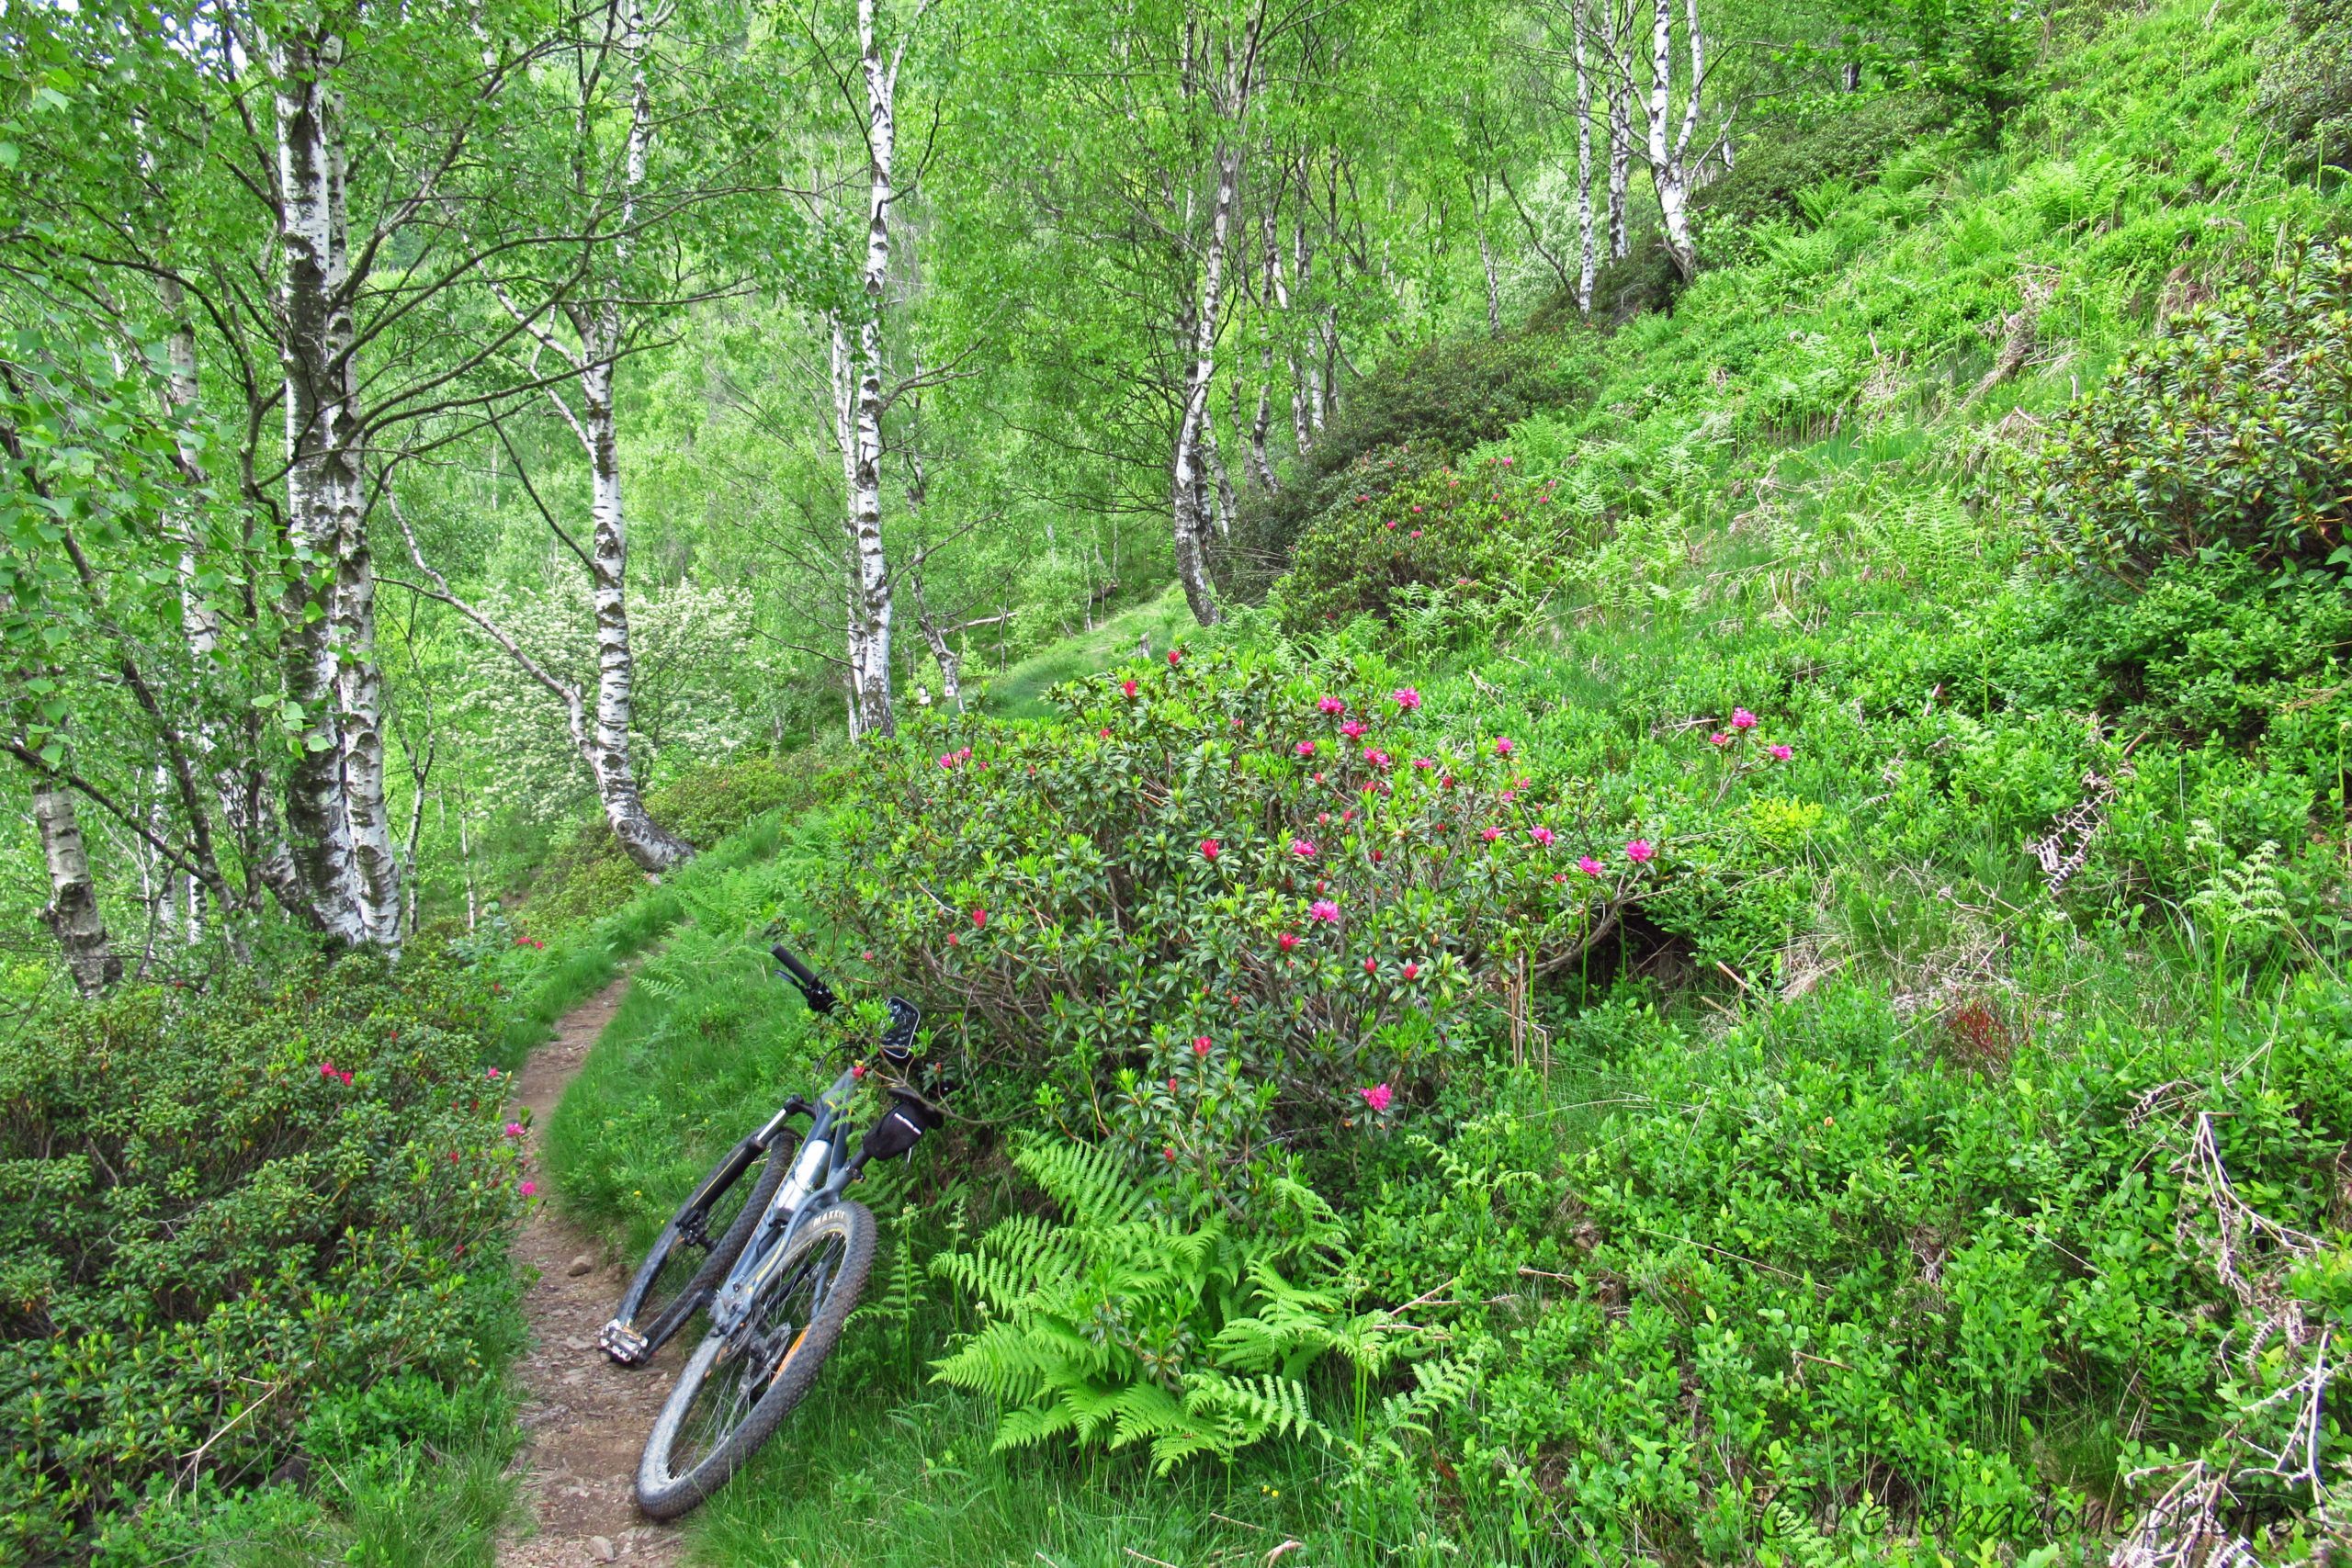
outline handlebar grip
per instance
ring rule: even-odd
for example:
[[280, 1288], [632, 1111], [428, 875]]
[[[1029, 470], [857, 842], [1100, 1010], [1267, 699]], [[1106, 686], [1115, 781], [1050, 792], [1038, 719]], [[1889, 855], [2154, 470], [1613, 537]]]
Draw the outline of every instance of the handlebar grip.
[[793, 978], [812, 1010], [820, 1014], [831, 1012], [835, 1001], [831, 989], [809, 967], [781, 943], [771, 948], [771, 954]]

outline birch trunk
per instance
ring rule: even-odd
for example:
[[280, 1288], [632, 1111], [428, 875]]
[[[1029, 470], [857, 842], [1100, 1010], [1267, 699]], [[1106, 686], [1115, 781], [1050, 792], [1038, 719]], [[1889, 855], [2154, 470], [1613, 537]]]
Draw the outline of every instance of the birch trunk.
[[[1284, 362], [1290, 395], [1295, 455], [1305, 457], [1313, 444], [1297, 349], [1297, 334], [1291, 320], [1292, 299], [1284, 269], [1276, 212], [1270, 204], [1264, 219], [1264, 240], [1270, 288], [1285, 338]], [[1302, 224], [1295, 242], [1302, 257], [1305, 252], [1306, 237]], [[1271, 339], [1264, 354], [1271, 380]]]
[[[1324, 397], [1322, 361], [1315, 326], [1310, 322], [1303, 335], [1306, 350], [1304, 407], [1300, 405], [1295, 389], [1293, 416], [1299, 452], [1309, 450], [1322, 429]], [[1305, 218], [1302, 214], [1295, 231], [1295, 272], [1303, 304], [1309, 293], [1312, 275], [1313, 254]]]
[[586, 750], [608, 826], [632, 863], [646, 873], [662, 874], [693, 857], [694, 847], [656, 821], [645, 807], [632, 764], [634, 666], [627, 598], [628, 536], [618, 456], [611, 354], [617, 346], [617, 308], [607, 305], [597, 333], [606, 349], [606, 357], [582, 373], [582, 421], [592, 463], [592, 599], [597, 647], [597, 681], [593, 729]]
[[1221, 616], [1207, 570], [1202, 512], [1201, 458], [1221, 307], [1227, 248], [1242, 161], [1238, 140], [1217, 152], [1217, 179], [1197, 299], [1191, 310], [1192, 338], [1183, 403], [1170, 470], [1176, 567], [1192, 612], [1202, 626], [1215, 625]]
[[1572, 17], [1573, 52], [1577, 127], [1577, 178], [1580, 249], [1577, 298], [1580, 313], [1589, 318], [1597, 267], [1593, 195], [1592, 96], [1586, 46], [1586, 7], [1580, 1]]
[[1672, 20], [1671, 0], [1653, 0], [1650, 85], [1645, 125], [1647, 159], [1653, 185], [1659, 205], [1669, 254], [1685, 283], [1696, 278], [1697, 260], [1690, 231], [1688, 214], [1689, 182], [1685, 156], [1697, 117], [1700, 89], [1703, 75], [1703, 42], [1697, 25], [1696, 0], [1688, 0], [1690, 18], [1690, 38], [1694, 70], [1680, 134], [1675, 135], [1671, 114]]
[[1496, 261], [1487, 226], [1485, 211], [1478, 211], [1478, 243], [1487, 296], [1487, 315], [1490, 336], [1499, 337], [1502, 328], [1498, 284]]
[[868, 168], [866, 247], [861, 279], [865, 303], [857, 335], [855, 394], [845, 450], [853, 566], [850, 639], [851, 671], [859, 734], [894, 735], [890, 661], [893, 613], [890, 574], [883, 538], [880, 493], [884, 401], [882, 374], [885, 293], [891, 254], [890, 210], [895, 198], [895, 85], [899, 58], [885, 60], [876, 32], [875, 0], [858, 0], [858, 28], [867, 99], [865, 132]]
[[40, 915], [59, 942], [78, 992], [85, 998], [98, 995], [122, 979], [123, 964], [114, 950], [100, 909], [75, 807], [65, 783], [37, 773], [32, 780], [31, 808], [46, 863], [51, 897]]
[[1249, 476], [1269, 495], [1279, 489], [1270, 460], [1268, 448], [1272, 414], [1272, 387], [1273, 376], [1273, 358], [1271, 340], [1261, 344], [1261, 372], [1254, 417], [1250, 429], [1250, 449], [1247, 461]]
[[[331, 81], [343, 51], [337, 35], [297, 33], [279, 38], [272, 47], [280, 212], [280, 352], [285, 378], [287, 524], [300, 570], [286, 592], [282, 679], [286, 695], [301, 708], [305, 728], [288, 782], [287, 809], [295, 870], [308, 915], [336, 942], [354, 946], [397, 939], [397, 899], [382, 902], [390, 859], [379, 775], [370, 793], [363, 773], [381, 761], [380, 742], [369, 745], [373, 692], [360, 663], [372, 653], [372, 579], [363, 544], [365, 504], [355, 377], [340, 96]], [[361, 834], [379, 835], [361, 867]], [[338, 667], [347, 659], [354, 664], [347, 682]]]
[[1607, 22], [1605, 39], [1611, 64], [1607, 99], [1609, 118], [1609, 145], [1607, 211], [1610, 260], [1620, 260], [1628, 255], [1627, 209], [1633, 146], [1631, 118], [1632, 69], [1626, 37], [1631, 17], [1620, 7], [1631, 0], [1601, 0]]

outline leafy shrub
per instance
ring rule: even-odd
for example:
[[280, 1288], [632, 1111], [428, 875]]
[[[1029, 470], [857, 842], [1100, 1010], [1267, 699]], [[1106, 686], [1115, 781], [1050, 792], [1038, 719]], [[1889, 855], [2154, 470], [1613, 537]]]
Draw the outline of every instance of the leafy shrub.
[[[1870, 987], [1846, 986], [1703, 1032], [1626, 995], [1576, 1017], [1560, 1048], [1585, 1074], [1575, 1092], [1502, 1100], [1442, 1145], [1395, 1148], [1360, 1224], [1363, 1248], [1403, 1281], [1449, 1278], [1463, 1308], [1445, 1324], [1453, 1349], [1487, 1352], [1481, 1396], [1452, 1420], [1464, 1512], [1514, 1518], [1526, 1561], [1606, 1560], [1671, 1541], [1698, 1562], [1747, 1561], [1775, 1495], [1799, 1517], [1834, 1527], [1867, 1491], [1895, 1514], [1898, 1532], [1971, 1562], [1980, 1541], [2037, 1541], [2079, 1529], [2093, 1506], [2117, 1507], [2119, 1470], [2173, 1443], [2193, 1452], [2233, 1422], [2245, 1339], [2259, 1313], [2233, 1300], [2199, 1251], [2218, 1235], [2210, 1199], [2173, 1164], [2190, 1134], [2181, 1101], [2215, 1110], [2229, 1172], [2275, 1222], [2325, 1233], [2352, 1111], [2352, 1038], [2342, 989], [2313, 975], [2232, 1041], [2231, 1061], [2276, 1039], [2269, 1085], [2211, 1070], [2202, 1041], [2044, 1021], [2009, 1063], [1956, 1071]], [[1880, 1541], [1840, 1561], [1939, 1561], [1933, 1550], [1896, 1558]], [[1573, 1114], [1579, 1101], [1600, 1109], [1556, 1132], [1535, 1111]]]
[[1741, 146], [1736, 165], [1696, 194], [1692, 203], [1695, 228], [1706, 260], [1721, 263], [1737, 253], [1737, 232], [1774, 218], [1818, 223], [1819, 213], [1807, 210], [1807, 195], [1832, 185], [1859, 186], [1868, 183], [1890, 161], [1917, 148], [1922, 138], [1951, 122], [1951, 104], [1932, 92], [1914, 90], [1842, 97], [1836, 111], [1810, 123], [1752, 137]]
[[[646, 809], [658, 821], [704, 851], [753, 818], [806, 795], [808, 780], [807, 768], [774, 758], [751, 757], [694, 769], [647, 792]], [[585, 924], [620, 907], [645, 886], [645, 876], [628, 857], [599, 812], [554, 850], [535, 881], [522, 919], [528, 931], [542, 938]]]
[[1530, 977], [1566, 973], [1653, 903], [1672, 895], [1696, 926], [1739, 904], [1758, 870], [1759, 845], [1713, 806], [1748, 769], [1778, 766], [1759, 747], [1747, 762], [1694, 738], [1676, 768], [1613, 792], [1556, 773], [1507, 737], [1466, 735], [1419, 708], [1419, 695], [1374, 662], [1309, 667], [1257, 657], [1178, 655], [1171, 665], [1057, 691], [1061, 718], [1023, 726], [934, 723], [916, 734], [937, 756], [873, 750], [838, 818], [840, 851], [820, 897], [835, 919], [860, 937], [881, 982], [953, 1010], [995, 1081], [1033, 1087], [1048, 1116], [1086, 1140], [1110, 1136], [1134, 1157], [1239, 1201], [1265, 1190], [1279, 1148], [1329, 1144], [1384, 1083], [1400, 1102], [1425, 1100], [1453, 1066], [1478, 1059]]
[[2165, 558], [2240, 551], [2262, 566], [2343, 564], [2352, 506], [2352, 258], [2332, 246], [2307, 248], [2256, 285], [2177, 317], [2154, 341], [2133, 349], [2098, 392], [2075, 405], [2044, 452], [2030, 505], [2043, 554], [2074, 571], [2140, 582]]
[[2033, 699], [2064, 698], [2116, 715], [2128, 729], [2159, 728], [2193, 744], [2213, 737], [2244, 746], [2262, 738], [2277, 716], [2331, 705], [2340, 683], [2341, 650], [2352, 644], [2352, 600], [2324, 576], [2277, 583], [2248, 557], [2226, 556], [2209, 564], [2179, 558], [2161, 561], [2136, 592], [2117, 592], [2109, 585], [2068, 582], [2055, 588], [2041, 609], [2034, 644], [2010, 653], [2014, 670], [2063, 672], [2062, 678], [2028, 688]]
[[1512, 458], [1500, 458], [1463, 472], [1412, 450], [1363, 466], [1355, 475], [1362, 487], [1315, 519], [1296, 541], [1291, 570], [1276, 584], [1269, 603], [1283, 630], [1293, 635], [1327, 630], [1363, 615], [1392, 622], [1408, 604], [1428, 604], [1430, 590], [1446, 594], [1459, 611], [1506, 601], [1527, 602], [1544, 568], [1560, 550], [1560, 525], [1549, 487], [1522, 482], [1514, 476]]
[[1031, 1445], [1065, 1433], [1082, 1444], [1107, 1438], [1110, 1448], [1148, 1441], [1159, 1472], [1200, 1453], [1224, 1459], [1272, 1435], [1319, 1433], [1303, 1376], [1321, 1356], [1336, 1350], [1367, 1366], [1385, 1360], [1406, 1339], [1384, 1313], [1350, 1317], [1321, 1251], [1340, 1245], [1345, 1231], [1328, 1205], [1309, 1190], [1286, 1183], [1258, 1235], [1238, 1235], [1220, 1213], [1182, 1220], [1158, 1193], [1133, 1181], [1110, 1149], [1043, 1142], [1014, 1156], [1061, 1211], [1058, 1224], [1024, 1213], [999, 1223], [968, 1251], [934, 1258], [932, 1269], [988, 1306], [986, 1325], [936, 1364], [938, 1381], [989, 1394], [1006, 1407], [994, 1443], [998, 1450]]
[[2340, 0], [2290, 0], [2286, 8], [2287, 25], [2268, 46], [2256, 108], [2289, 141], [2309, 147], [2312, 158], [2340, 166], [2352, 158], [2352, 6]]
[[1568, 333], [1532, 333], [1517, 336], [1465, 338], [1430, 344], [1382, 365], [1350, 389], [1340, 412], [1273, 493], [1253, 490], [1243, 495], [1230, 536], [1218, 544], [1216, 569], [1228, 593], [1256, 599], [1285, 567], [1294, 542], [1311, 522], [1362, 487], [1355, 477], [1408, 449], [1439, 457], [1456, 457], [1536, 412], [1572, 406], [1589, 397], [1597, 378], [1589, 341]]
[[259, 1480], [296, 1442], [322, 1392], [363, 1389], [404, 1373], [439, 1382], [481, 1378], [506, 1318], [504, 1236], [521, 1209], [514, 1146], [503, 1134], [504, 1088], [480, 1066], [492, 1020], [477, 985], [445, 960], [413, 953], [395, 973], [373, 959], [311, 963], [271, 983], [234, 976], [215, 995], [135, 988], [11, 1036], [0, 1052], [0, 1422], [17, 1439], [0, 1476], [0, 1533], [32, 1556], [84, 1540], [95, 1519], [137, 1507], [149, 1486], [208, 1476], [224, 1484]]

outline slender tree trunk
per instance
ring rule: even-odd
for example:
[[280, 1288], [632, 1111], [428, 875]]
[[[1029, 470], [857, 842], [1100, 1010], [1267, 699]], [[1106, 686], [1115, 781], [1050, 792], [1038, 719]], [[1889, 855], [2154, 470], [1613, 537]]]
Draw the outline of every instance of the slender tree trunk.
[[1496, 260], [1488, 230], [1487, 203], [1476, 201], [1474, 189], [1474, 214], [1478, 229], [1478, 244], [1487, 297], [1487, 317], [1490, 336], [1500, 337], [1502, 328], [1498, 282]]
[[1577, 297], [1580, 314], [1590, 317], [1594, 284], [1597, 269], [1593, 194], [1592, 96], [1586, 48], [1586, 5], [1579, 0], [1572, 18], [1576, 103], [1577, 124], [1577, 175], [1580, 259]]
[[115, 952], [100, 909], [74, 804], [64, 782], [39, 773], [32, 780], [31, 809], [46, 863], [51, 897], [40, 915], [59, 942], [78, 992], [85, 997], [96, 996], [120, 981], [124, 964]]
[[1647, 161], [1671, 258], [1685, 283], [1696, 277], [1697, 260], [1688, 220], [1689, 186], [1685, 156], [1697, 117], [1703, 70], [1703, 40], [1697, 24], [1696, 0], [1688, 0], [1690, 18], [1690, 38], [1693, 69], [1683, 127], [1677, 136], [1671, 117], [1672, 0], [1654, 0], [1650, 62], [1651, 72], [1645, 128]]
[[282, 678], [286, 696], [302, 710], [304, 728], [289, 781], [287, 808], [294, 864], [309, 914], [332, 940], [348, 945], [397, 942], [396, 878], [382, 808], [380, 738], [374, 733], [378, 692], [373, 672], [373, 580], [365, 543], [365, 507], [351, 309], [340, 95], [332, 83], [344, 49], [336, 34], [294, 32], [277, 39], [273, 48], [281, 228], [281, 355], [286, 379], [287, 515], [298, 569], [287, 590]]
[[[693, 846], [658, 822], [647, 811], [632, 765], [634, 662], [627, 600], [628, 536], [617, 450], [612, 363], [609, 356], [582, 371], [582, 423], [590, 446], [592, 485], [592, 599], [597, 647], [597, 683], [588, 757], [607, 823], [631, 862], [645, 872], [660, 874], [693, 857]], [[617, 344], [617, 309], [610, 307], [596, 336]]]
[[[1303, 334], [1306, 351], [1306, 374], [1303, 407], [1297, 395], [1298, 383], [1295, 382], [1293, 416], [1299, 452], [1310, 450], [1322, 428], [1324, 405], [1323, 364], [1315, 323], [1310, 320]], [[1302, 305], [1307, 304], [1311, 290], [1313, 254], [1304, 214], [1300, 215], [1295, 232], [1295, 273]]]
[[1607, 210], [1610, 260], [1624, 259], [1630, 250], [1627, 230], [1627, 208], [1633, 145], [1631, 118], [1632, 69], [1626, 37], [1631, 18], [1622, 7], [1630, 4], [1630, 0], [1600, 0], [1607, 21], [1605, 42], [1611, 63], [1607, 98], [1609, 119], [1609, 152]]
[[1242, 162], [1241, 143], [1238, 138], [1218, 152], [1216, 186], [1206, 248], [1202, 259], [1198, 296], [1192, 308], [1190, 357], [1182, 408], [1170, 471], [1177, 570], [1196, 621], [1204, 626], [1216, 624], [1221, 616], [1207, 570], [1204, 533], [1201, 462], [1221, 308], [1227, 254]]
[[1254, 418], [1250, 427], [1250, 447], [1247, 460], [1249, 476], [1270, 496], [1279, 489], [1270, 460], [1268, 448], [1272, 414], [1272, 387], [1273, 376], [1273, 359], [1272, 343], [1270, 339], [1261, 344], [1261, 376]]
[[861, 732], [889, 736], [896, 732], [891, 693], [890, 651], [893, 614], [891, 582], [882, 531], [881, 503], [883, 319], [891, 247], [890, 219], [895, 195], [895, 58], [886, 61], [876, 34], [875, 0], [858, 0], [858, 27], [867, 98], [865, 134], [868, 167], [867, 242], [861, 282], [866, 303], [858, 331], [856, 394], [851, 428], [850, 515], [855, 574], [853, 593], [852, 668]]

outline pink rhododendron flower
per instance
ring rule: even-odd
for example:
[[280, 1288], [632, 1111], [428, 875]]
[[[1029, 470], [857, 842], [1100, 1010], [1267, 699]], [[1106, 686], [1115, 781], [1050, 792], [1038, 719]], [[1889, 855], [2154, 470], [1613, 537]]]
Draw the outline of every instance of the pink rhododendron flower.
[[1356, 1092], [1374, 1113], [1385, 1113], [1392, 1103], [1393, 1096], [1391, 1086], [1385, 1082], [1372, 1087], [1361, 1089]]
[[1347, 705], [1344, 700], [1335, 695], [1326, 695], [1319, 699], [1317, 705], [1320, 711], [1327, 715], [1336, 716], [1345, 713]]
[[1722, 747], [1729, 745], [1731, 738], [1720, 730], [1709, 735], [1709, 743], [1717, 747]]
[[1124, 696], [1130, 699], [1135, 698], [1138, 694], [1138, 684], [1136, 681], [1131, 678], [1122, 682], [1120, 689]]
[[1484, 841], [1493, 842], [1501, 836], [1502, 829], [1491, 826], [1482, 829], [1480, 836]]
[[537, 1190], [536, 1181], [525, 1180], [520, 1185], [519, 1190], [521, 1195], [526, 1199], [534, 1196]]
[[334, 1078], [337, 1076], [336, 1070], [330, 1061], [322, 1061], [320, 1066], [320, 1072], [322, 1077], [329, 1078]]
[[1329, 899], [1316, 900], [1310, 907], [1309, 915], [1311, 919], [1326, 923], [1337, 923], [1340, 919], [1340, 912], [1336, 903]]
[[976, 929], [984, 929], [988, 921], [989, 916], [988, 911], [984, 908], [974, 908], [971, 913], [971, 919]]
[[1409, 537], [1417, 539], [1423, 536], [1423, 530], [1417, 528], [1410, 531]]
[[1394, 519], [1384, 520], [1383, 525], [1385, 528], [1392, 531], [1396, 528], [1397, 525]]
[[1374, 959], [1368, 957], [1363, 960], [1363, 970], [1368, 975], [1377, 975], [1377, 964]]
[[1299, 939], [1295, 933], [1283, 932], [1278, 936], [1278, 944], [1282, 951], [1289, 952], [1297, 945]]
[[1303, 759], [1316, 755], [1317, 746], [1313, 740], [1301, 740], [1295, 748], [1295, 754]]
[[1385, 771], [1392, 766], [1392, 759], [1384, 751], [1375, 748], [1367, 748], [1363, 753], [1364, 761], [1376, 770]]
[[1627, 856], [1637, 863], [1648, 863], [1656, 855], [1656, 848], [1646, 840], [1637, 839], [1627, 842], [1624, 851]]
[[1604, 868], [1599, 862], [1589, 855], [1579, 856], [1577, 863], [1577, 868], [1589, 875], [1596, 878], [1604, 874]]
[[503, 1128], [504, 1135], [510, 1138], [519, 1138], [524, 1134], [523, 1125], [517, 1122], [509, 1121]]
[[1416, 979], [1419, 972], [1419, 967], [1418, 964], [1408, 960], [1401, 967], [1401, 974], [1404, 979], [1410, 981]]
[[1433, 759], [1423, 757], [1412, 759], [1412, 766], [1418, 770], [1427, 771], [1434, 768], [1436, 764]]
[[1554, 843], [1555, 836], [1553, 830], [1546, 826], [1537, 825], [1531, 829], [1530, 836], [1534, 841], [1548, 847]]
[[1351, 740], [1358, 739], [1366, 733], [1367, 727], [1360, 721], [1351, 718], [1340, 725], [1340, 731], [1343, 736]]
[[1422, 705], [1422, 698], [1417, 689], [1408, 686], [1400, 688], [1392, 693], [1392, 697], [1400, 708], [1408, 711], [1419, 709]]
[[1786, 744], [1776, 744], [1768, 748], [1769, 754], [1776, 761], [1789, 761], [1792, 755], [1792, 747]]
[[1193, 1043], [1193, 1048], [1196, 1056], [1205, 1057], [1212, 1049], [1212, 1039], [1205, 1034], [1195, 1038]]
[[1182, 649], [1170, 649], [1166, 655], [1167, 662], [1170, 668], [1174, 668], [1181, 664], [1183, 655]]
[[1203, 857], [1211, 862], [1215, 862], [1221, 852], [1221, 845], [1218, 840], [1213, 838], [1203, 840], [1200, 847]]
[[1499, 756], [1510, 756], [1515, 750], [1515, 744], [1508, 737], [1497, 739], [1494, 745], [1495, 753]]
[[491, 1080], [497, 1080], [503, 1076], [501, 1070], [493, 1066], [487, 1069], [487, 1077]]
[[1736, 707], [1731, 722], [1733, 728], [1743, 730], [1754, 728], [1758, 722], [1756, 715], [1743, 707]]
[[1312, 859], [1317, 852], [1317, 847], [1313, 841], [1302, 838], [1294, 840], [1290, 847], [1292, 853], [1302, 859]]

